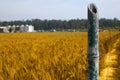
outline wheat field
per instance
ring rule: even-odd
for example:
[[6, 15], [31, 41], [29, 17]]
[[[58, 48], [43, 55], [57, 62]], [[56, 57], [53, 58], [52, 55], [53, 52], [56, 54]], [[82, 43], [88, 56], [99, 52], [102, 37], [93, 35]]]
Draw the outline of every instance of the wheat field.
[[[54, 33], [50, 32], [46, 32], [42, 33], [0, 33], [0, 80], [87, 80], [87, 32], [56, 32]], [[104, 32], [100, 32], [100, 39], [99, 43], [100, 51], [100, 80], [119, 80], [120, 78], [120, 59], [119, 61], [120, 53], [120, 32], [118, 31], [102, 31]]]

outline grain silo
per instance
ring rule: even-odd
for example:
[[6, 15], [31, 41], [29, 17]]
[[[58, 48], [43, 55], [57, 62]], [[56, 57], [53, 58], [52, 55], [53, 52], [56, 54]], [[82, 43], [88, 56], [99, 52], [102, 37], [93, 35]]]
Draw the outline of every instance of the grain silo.
[[25, 27], [26, 26], [22, 25], [20, 27], [20, 32], [25, 32]]
[[30, 25], [28, 27], [28, 31], [26, 32], [34, 32], [34, 26]]

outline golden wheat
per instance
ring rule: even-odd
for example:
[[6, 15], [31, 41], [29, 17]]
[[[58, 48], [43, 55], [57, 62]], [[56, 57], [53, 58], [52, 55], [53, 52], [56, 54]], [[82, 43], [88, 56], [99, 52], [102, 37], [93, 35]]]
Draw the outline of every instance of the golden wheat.
[[[13, 33], [9, 34], [7, 33], [5, 34], [1, 33], [0, 36], [0, 80], [87, 80], [87, 33], [85, 32], [61, 32], [51, 33], [47, 32], [45, 33]], [[114, 31], [110, 31], [112, 32], [107, 31], [109, 32], [101, 32], [100, 35], [100, 51], [101, 55], [100, 59], [100, 70], [102, 70], [104, 66], [101, 63], [104, 62], [103, 58], [107, 52], [109, 52], [111, 48], [109, 42], [114, 43], [115, 40], [113, 39], [109, 39], [111, 38], [115, 35], [119, 33], [120, 32]], [[120, 47], [120, 45], [116, 47]]]

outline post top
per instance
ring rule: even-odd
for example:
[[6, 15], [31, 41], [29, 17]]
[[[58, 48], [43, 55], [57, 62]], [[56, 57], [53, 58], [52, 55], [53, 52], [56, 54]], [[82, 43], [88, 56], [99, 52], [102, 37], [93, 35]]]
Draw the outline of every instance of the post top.
[[97, 14], [98, 10], [97, 12], [97, 8], [95, 4], [94, 3], [90, 3], [88, 6], [88, 10], [92, 12], [93, 14]]

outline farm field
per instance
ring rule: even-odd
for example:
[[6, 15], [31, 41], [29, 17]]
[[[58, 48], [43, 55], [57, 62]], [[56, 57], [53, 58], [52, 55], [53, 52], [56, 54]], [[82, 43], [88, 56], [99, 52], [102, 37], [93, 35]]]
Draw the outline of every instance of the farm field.
[[[0, 80], [87, 80], [87, 32], [45, 32], [43, 33], [0, 33]], [[100, 32], [100, 39], [99, 43], [100, 51], [100, 80], [119, 80], [120, 78], [120, 31], [102, 31], [104, 32]]]

